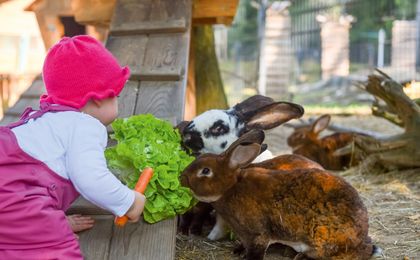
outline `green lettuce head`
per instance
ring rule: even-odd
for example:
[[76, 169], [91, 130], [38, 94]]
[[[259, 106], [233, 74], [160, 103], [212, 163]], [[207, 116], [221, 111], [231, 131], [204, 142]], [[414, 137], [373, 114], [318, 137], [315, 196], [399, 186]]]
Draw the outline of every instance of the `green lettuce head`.
[[110, 137], [118, 142], [118, 145], [106, 149], [105, 154], [109, 168], [115, 173], [120, 180], [126, 184], [129, 188], [133, 189], [137, 181], [141, 171], [146, 167], [150, 167], [154, 169], [154, 174], [145, 192], [145, 195], [147, 199], [143, 215], [146, 222], [153, 223], [184, 213], [193, 206], [196, 202], [189, 189], [180, 185], [179, 178], [180, 174], [184, 169], [188, 165], [194, 160], [194, 157], [188, 155], [181, 147], [181, 138], [177, 130], [168, 122], [156, 118], [152, 114], [137, 115], [124, 119], [118, 119], [112, 123], [114, 134]]

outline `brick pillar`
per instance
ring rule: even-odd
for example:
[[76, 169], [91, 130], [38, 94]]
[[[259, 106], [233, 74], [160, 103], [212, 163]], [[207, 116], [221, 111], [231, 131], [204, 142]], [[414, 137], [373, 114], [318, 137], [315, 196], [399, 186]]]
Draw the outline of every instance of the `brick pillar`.
[[403, 72], [404, 76], [414, 76], [416, 63], [416, 21], [397, 21], [399, 20], [393, 22], [392, 33], [392, 44], [391, 65], [393, 69]]
[[259, 81], [259, 91], [261, 94], [269, 96], [277, 100], [288, 98], [288, 87], [290, 83], [292, 67], [291, 30], [291, 20], [288, 9], [287, 9], [291, 2], [285, 1], [275, 2], [267, 9], [266, 14], [265, 30], [262, 42], [261, 49]]
[[348, 76], [350, 64], [349, 57], [349, 31], [354, 17], [348, 15], [346, 16], [341, 16], [337, 19], [333, 19], [325, 16], [318, 16], [317, 19], [321, 25], [321, 32], [322, 52], [321, 59], [322, 79], [328, 79], [334, 76]]

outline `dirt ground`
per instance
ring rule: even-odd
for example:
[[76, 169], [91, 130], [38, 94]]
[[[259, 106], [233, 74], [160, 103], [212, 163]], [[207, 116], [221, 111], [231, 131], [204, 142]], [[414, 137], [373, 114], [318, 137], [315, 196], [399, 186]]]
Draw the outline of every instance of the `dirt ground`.
[[[375, 244], [383, 250], [382, 255], [376, 259], [420, 259], [420, 169], [388, 172], [370, 172], [366, 173], [364, 168], [356, 167], [349, 170], [335, 173], [342, 176], [358, 190], [369, 212], [370, 222], [369, 233]], [[199, 237], [189, 237], [178, 234], [176, 248], [177, 246], [176, 259], [181, 260], [216, 259], [242, 259], [233, 254], [232, 250], [235, 245], [235, 241], [225, 240], [216, 242], [207, 240], [205, 236]], [[333, 116], [332, 123], [340, 125], [378, 132], [384, 134], [395, 134], [403, 130], [382, 119], [371, 116], [362, 116]], [[287, 137], [293, 130], [285, 127], [280, 127], [267, 133], [266, 142], [273, 153], [278, 154], [291, 153], [286, 143]], [[265, 259], [292, 259], [293, 253], [276, 246], [270, 246]], [[285, 254], [291, 257], [281, 257]]]

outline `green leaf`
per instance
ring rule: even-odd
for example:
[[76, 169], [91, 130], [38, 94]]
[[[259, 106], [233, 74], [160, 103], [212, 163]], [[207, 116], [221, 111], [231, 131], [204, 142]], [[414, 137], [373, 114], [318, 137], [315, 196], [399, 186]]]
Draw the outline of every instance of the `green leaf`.
[[115, 133], [110, 137], [117, 141], [118, 145], [106, 149], [105, 154], [107, 160], [108, 166], [119, 179], [129, 187], [133, 189], [138, 179], [140, 172], [146, 167], [152, 167], [154, 170], [154, 175], [149, 184], [145, 192], [146, 199], [147, 199], [143, 215], [146, 222], [153, 223], [184, 213], [193, 206], [197, 202], [193, 197], [189, 189], [180, 185], [179, 177], [184, 168], [192, 162], [194, 158], [188, 155], [181, 147], [181, 138], [177, 130], [168, 122], [156, 118], [150, 114], [144, 115], [137, 115], [124, 119], [118, 119], [113, 122], [112, 127]]

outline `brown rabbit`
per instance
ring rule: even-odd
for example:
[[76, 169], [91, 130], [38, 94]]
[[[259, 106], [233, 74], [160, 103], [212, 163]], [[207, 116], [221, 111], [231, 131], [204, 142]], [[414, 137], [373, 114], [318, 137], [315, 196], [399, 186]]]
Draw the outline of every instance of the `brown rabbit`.
[[319, 133], [328, 127], [331, 117], [330, 115], [323, 115], [316, 120], [310, 125], [296, 128], [294, 132], [287, 138], [288, 145], [293, 148], [293, 153], [302, 155], [321, 164], [325, 168], [331, 170], [340, 170], [353, 165], [357, 162], [356, 159], [351, 157], [351, 154], [347, 154], [338, 156], [334, 154], [335, 151], [352, 143], [354, 138], [354, 133], [347, 132], [345, 133], [335, 133], [319, 139]]
[[[321, 168], [296, 168], [283, 171], [264, 168], [259, 164], [250, 164], [260, 152], [261, 147], [259, 143], [249, 143], [245, 142], [235, 143], [221, 155], [207, 154], [201, 155], [185, 169], [181, 176], [181, 184], [192, 189], [195, 197], [201, 201], [210, 202], [215, 209], [232, 228], [246, 250], [246, 259], [251, 260], [263, 259], [268, 246], [273, 243], [279, 243], [290, 246], [302, 255], [312, 258], [321, 259], [369, 259], [373, 252], [373, 246], [368, 235], [368, 216], [367, 211], [355, 189], [341, 178], [329, 173]], [[241, 140], [247, 140], [245, 135]]]

